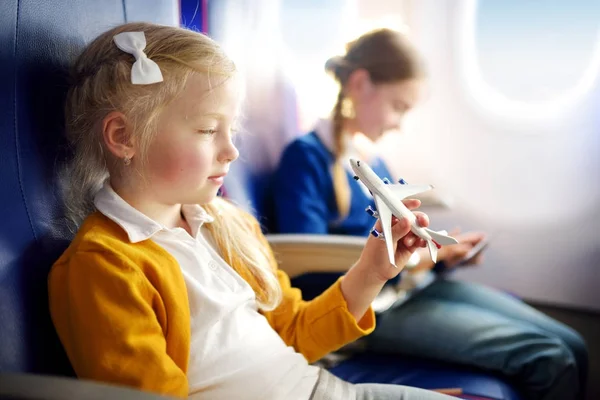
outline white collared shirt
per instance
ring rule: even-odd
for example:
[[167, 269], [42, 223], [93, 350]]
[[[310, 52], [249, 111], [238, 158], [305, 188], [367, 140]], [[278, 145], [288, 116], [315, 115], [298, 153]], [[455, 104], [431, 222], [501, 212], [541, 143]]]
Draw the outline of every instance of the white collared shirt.
[[154, 221], [128, 204], [106, 183], [94, 199], [97, 209], [124, 229], [132, 243], [150, 239], [162, 247], [177, 260], [181, 268], [188, 293], [191, 322], [191, 338], [188, 371], [189, 399], [308, 399], [317, 380], [319, 368], [309, 365], [303, 356], [287, 345], [271, 327], [265, 317], [258, 312], [255, 294], [251, 286], [226, 263], [214, 248], [211, 235], [203, 224], [212, 222], [212, 218], [200, 205], [183, 205], [182, 212], [194, 235], [190, 236], [183, 228], [169, 229]]

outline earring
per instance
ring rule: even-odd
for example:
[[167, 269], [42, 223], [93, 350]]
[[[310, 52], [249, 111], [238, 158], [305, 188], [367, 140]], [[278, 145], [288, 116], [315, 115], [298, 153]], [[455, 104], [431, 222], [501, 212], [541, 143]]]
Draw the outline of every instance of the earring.
[[127, 166], [131, 164], [131, 157], [130, 157], [127, 155], [125, 155], [124, 159], [123, 157], [123, 162], [125, 166]]
[[342, 100], [341, 109], [341, 115], [345, 118], [350, 119], [354, 119], [356, 115], [355, 113], [355, 109], [352, 100], [347, 97]]

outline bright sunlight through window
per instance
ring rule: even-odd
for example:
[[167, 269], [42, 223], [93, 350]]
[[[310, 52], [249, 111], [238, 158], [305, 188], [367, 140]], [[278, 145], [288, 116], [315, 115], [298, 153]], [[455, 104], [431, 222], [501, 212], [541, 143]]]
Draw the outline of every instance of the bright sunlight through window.
[[566, 1], [555, 0], [537, 1], [509, 0], [479, 2], [475, 0], [465, 0], [457, 3], [459, 8], [457, 58], [462, 81], [475, 104], [494, 115], [519, 121], [540, 121], [560, 117], [576, 108], [596, 83], [600, 69], [600, 1]]

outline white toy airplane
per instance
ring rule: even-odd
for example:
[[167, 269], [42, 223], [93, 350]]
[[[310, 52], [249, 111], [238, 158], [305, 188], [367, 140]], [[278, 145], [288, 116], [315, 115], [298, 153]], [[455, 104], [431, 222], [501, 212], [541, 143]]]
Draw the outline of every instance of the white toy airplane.
[[401, 179], [399, 184], [390, 184], [387, 179], [381, 180], [367, 164], [360, 160], [350, 159], [351, 166], [355, 174], [354, 179], [359, 180], [369, 189], [375, 201], [377, 212], [369, 208], [366, 210], [372, 215], [381, 219], [383, 230], [383, 236], [374, 229], [371, 233], [375, 236], [384, 238], [386, 242], [390, 263], [395, 266], [395, 258], [393, 246], [391, 239], [391, 230], [392, 214], [398, 218], [407, 217], [411, 224], [411, 231], [416, 235], [426, 241], [431, 258], [435, 264], [437, 257], [437, 250], [443, 245], [457, 244], [458, 242], [455, 238], [448, 236], [446, 231], [436, 232], [418, 225], [415, 215], [400, 201], [407, 197], [432, 189], [431, 185], [408, 185]]

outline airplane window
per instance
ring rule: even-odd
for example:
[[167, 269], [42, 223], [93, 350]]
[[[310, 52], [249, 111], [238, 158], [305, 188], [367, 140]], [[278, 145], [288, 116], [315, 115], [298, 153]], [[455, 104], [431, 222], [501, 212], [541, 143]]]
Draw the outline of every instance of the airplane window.
[[506, 116], [534, 118], [545, 118], [554, 113], [560, 113], [575, 105], [593, 86], [600, 70], [600, 1], [525, 0], [481, 1], [469, 0], [460, 4], [458, 27], [458, 60], [463, 82], [475, 103]]

